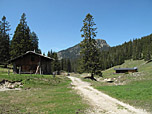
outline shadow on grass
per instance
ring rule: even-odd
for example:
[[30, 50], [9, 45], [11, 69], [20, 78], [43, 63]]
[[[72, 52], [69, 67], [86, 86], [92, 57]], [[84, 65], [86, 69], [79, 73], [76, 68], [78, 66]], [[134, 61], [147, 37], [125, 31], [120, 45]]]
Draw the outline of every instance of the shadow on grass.
[[84, 79], [90, 79], [94, 81], [98, 81], [93, 77], [87, 76], [88, 77], [84, 77]]

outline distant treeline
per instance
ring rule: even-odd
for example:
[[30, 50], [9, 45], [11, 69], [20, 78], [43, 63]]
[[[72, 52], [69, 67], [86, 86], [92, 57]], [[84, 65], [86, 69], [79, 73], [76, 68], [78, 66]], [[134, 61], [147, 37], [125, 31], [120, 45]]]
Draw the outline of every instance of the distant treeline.
[[[109, 48], [109, 50], [107, 51], [103, 51], [101, 52], [99, 57], [100, 59], [100, 64], [101, 70], [104, 70], [114, 66], [119, 65], [123, 63], [124, 63], [124, 61], [129, 59], [138, 60], [145, 59], [143, 60], [147, 61], [151, 59], [152, 59], [152, 34], [149, 35], [138, 39], [131, 40], [128, 42], [126, 42], [121, 45], [120, 45], [113, 47]], [[81, 72], [81, 67], [78, 61], [79, 61], [79, 58], [78, 58], [74, 60], [70, 60], [72, 66], [71, 67], [72, 71], [77, 72]]]
[[54, 58], [54, 60], [51, 65], [52, 65], [51, 68], [53, 72], [56, 71], [61, 71], [72, 72], [73, 71], [71, 67], [71, 63], [70, 59], [63, 59], [59, 60], [56, 52], [52, 52], [52, 50], [50, 51], [48, 51], [47, 56], [53, 58]]

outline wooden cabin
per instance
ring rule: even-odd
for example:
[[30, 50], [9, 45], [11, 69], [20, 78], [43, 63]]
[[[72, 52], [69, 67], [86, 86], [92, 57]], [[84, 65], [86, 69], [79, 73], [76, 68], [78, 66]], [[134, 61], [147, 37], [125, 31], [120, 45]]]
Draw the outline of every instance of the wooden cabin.
[[24, 54], [9, 61], [9, 62], [13, 64], [13, 71], [14, 73], [25, 74], [52, 74], [51, 66], [51, 62], [55, 59], [48, 57], [44, 56], [40, 54], [36, 53], [32, 51], [29, 51]]
[[138, 68], [136, 67], [132, 68], [114, 68], [115, 72], [118, 73], [124, 73], [133, 72], [131, 73], [135, 72], [138, 72]]

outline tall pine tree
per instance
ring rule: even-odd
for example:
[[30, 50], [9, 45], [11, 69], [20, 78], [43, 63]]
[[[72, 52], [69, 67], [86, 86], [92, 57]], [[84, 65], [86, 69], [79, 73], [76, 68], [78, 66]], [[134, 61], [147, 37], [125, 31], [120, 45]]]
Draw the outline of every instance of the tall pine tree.
[[13, 58], [17, 56], [21, 55], [28, 51], [34, 51], [34, 50], [39, 53], [41, 51], [38, 48], [38, 39], [37, 35], [33, 32], [31, 34], [30, 30], [29, 25], [28, 27], [26, 20], [26, 16], [24, 12], [21, 17], [20, 22], [17, 27], [14, 34], [13, 38], [11, 42], [11, 57]]
[[61, 68], [60, 67], [60, 63], [58, 59], [57, 54], [56, 52], [52, 52], [52, 49], [50, 52], [49, 50], [47, 56], [53, 58], [55, 60], [51, 62], [53, 63], [51, 65], [52, 72], [56, 71], [58, 75]]
[[2, 21], [0, 21], [0, 63], [5, 64], [6, 64], [10, 57], [9, 53], [10, 45], [9, 46], [10, 42], [9, 33], [8, 33], [10, 30], [9, 26], [10, 28], [10, 26], [8, 21], [6, 21], [6, 17], [4, 15], [2, 18]]
[[91, 14], [87, 14], [85, 19], [83, 21], [83, 25], [80, 31], [82, 32], [81, 37], [85, 39], [81, 42], [80, 47], [81, 45], [81, 53], [83, 66], [85, 71], [91, 73], [91, 79], [94, 79], [94, 73], [95, 75], [96, 71], [98, 71], [100, 67], [99, 62], [99, 51], [97, 47], [96, 42], [94, 38], [96, 37], [96, 32], [97, 34], [96, 29], [98, 29], [93, 27], [96, 25], [93, 20], [94, 19], [92, 15]]
[[33, 33], [30, 33], [31, 45], [30, 49], [31, 48], [30, 50], [33, 50], [38, 53], [39, 52], [38, 45], [38, 38], [35, 32], [31, 32]]

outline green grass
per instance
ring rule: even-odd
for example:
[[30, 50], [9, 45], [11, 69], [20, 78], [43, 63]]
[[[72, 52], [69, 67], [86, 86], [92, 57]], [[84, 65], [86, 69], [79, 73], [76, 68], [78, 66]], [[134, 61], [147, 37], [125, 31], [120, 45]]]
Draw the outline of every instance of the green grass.
[[[0, 66], [0, 74], [4, 73], [5, 75], [8, 71], [8, 69], [6, 68], [2, 68], [2, 66]], [[12, 70], [9, 71], [12, 72]]]
[[[138, 107], [146, 110], [152, 112], [152, 62], [151, 62], [147, 64], [146, 63], [144, 60], [135, 60], [137, 61], [130, 60], [126, 60], [124, 64], [116, 66], [107, 70], [103, 71], [103, 76], [102, 80], [106, 79], [104, 78], [109, 78], [117, 80], [115, 83], [109, 83], [101, 81], [93, 81], [86, 79], [82, 79], [89, 82], [92, 83], [93, 86], [99, 90], [111, 96], [136, 107]], [[140, 71], [136, 73], [122, 74], [115, 74], [114, 68], [119, 68], [119, 67], [123, 68], [127, 68], [138, 67], [138, 71]], [[124, 83], [123, 85], [115, 85], [119, 82]], [[99, 78], [97, 75], [96, 78]]]
[[2, 71], [3, 70], [3, 72], [0, 72], [0, 76], [0, 80], [7, 79], [5, 80], [16, 81], [21, 81], [24, 85], [21, 91], [8, 91], [0, 92], [0, 113], [10, 114], [17, 114], [15, 113], [26, 114], [28, 113], [33, 114], [39, 114], [37, 113], [46, 114], [73, 114], [77, 112], [82, 113], [84, 113], [85, 109], [89, 106], [83, 102], [80, 96], [76, 94], [76, 91], [71, 89], [71, 84], [70, 86], [71, 81], [67, 78], [62, 76], [56, 76], [54, 79], [53, 76], [47, 75], [22, 75], [16, 75], [11, 73], [9, 77], [6, 70], [6, 72], [1, 67], [0, 71]]
[[146, 81], [139, 81], [133, 82], [127, 85], [115, 86], [101, 86], [96, 87], [98, 90], [103, 91], [111, 96], [112, 96], [118, 99], [128, 103], [137, 107], [139, 107], [143, 109], [145, 109], [152, 112], [152, 80], [148, 80]]

